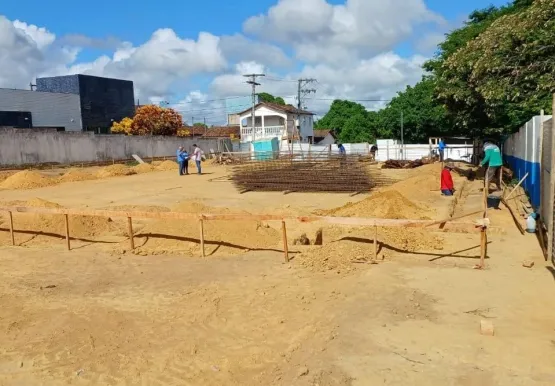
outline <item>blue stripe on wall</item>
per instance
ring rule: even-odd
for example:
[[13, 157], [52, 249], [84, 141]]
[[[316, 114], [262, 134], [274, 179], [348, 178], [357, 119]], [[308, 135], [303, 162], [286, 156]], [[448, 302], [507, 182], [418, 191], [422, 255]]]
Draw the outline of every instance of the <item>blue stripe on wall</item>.
[[528, 173], [530, 173], [522, 185], [528, 193], [530, 197], [531, 203], [535, 208], [539, 208], [541, 195], [540, 190], [540, 165], [541, 164], [523, 160], [513, 156], [505, 155], [505, 160], [509, 165], [515, 174], [515, 178], [519, 180], [523, 178]]

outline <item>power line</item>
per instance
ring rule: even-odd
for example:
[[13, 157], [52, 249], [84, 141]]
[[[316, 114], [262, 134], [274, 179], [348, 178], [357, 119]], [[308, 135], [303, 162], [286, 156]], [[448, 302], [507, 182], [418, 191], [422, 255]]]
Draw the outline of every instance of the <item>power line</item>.
[[253, 142], [255, 139], [255, 116], [256, 94], [256, 86], [258, 86], [261, 84], [256, 82], [257, 77], [263, 77], [266, 75], [264, 74], [248, 74], [243, 76], [248, 78], [251, 79], [245, 83], [252, 85], [252, 111], [251, 116], [252, 122], [253, 138]]
[[303, 96], [308, 95], [311, 93], [316, 93], [316, 89], [310, 89], [306, 88], [308, 85], [317, 82], [317, 80], [313, 78], [304, 79], [302, 78], [298, 80], [297, 102], [297, 106], [299, 110], [300, 110], [303, 104]]

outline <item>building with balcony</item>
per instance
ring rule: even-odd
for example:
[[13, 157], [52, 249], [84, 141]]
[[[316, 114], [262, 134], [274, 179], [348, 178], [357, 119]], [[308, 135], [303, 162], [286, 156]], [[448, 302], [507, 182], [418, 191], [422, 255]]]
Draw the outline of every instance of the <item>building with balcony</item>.
[[255, 123], [253, 131], [252, 118], [252, 109], [245, 110], [239, 113], [240, 121], [240, 125], [241, 143], [263, 140], [270, 140], [276, 137], [281, 140], [294, 139], [302, 142], [311, 143], [314, 137], [313, 120], [313, 113], [304, 110], [300, 110], [290, 105], [283, 105], [272, 103], [262, 102], [255, 106]]

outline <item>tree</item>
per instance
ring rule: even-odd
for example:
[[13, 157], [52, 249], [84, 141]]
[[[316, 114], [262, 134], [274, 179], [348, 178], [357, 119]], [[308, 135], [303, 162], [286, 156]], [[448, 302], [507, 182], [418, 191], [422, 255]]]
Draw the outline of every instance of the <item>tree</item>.
[[405, 91], [401, 92], [388, 103], [387, 107], [377, 113], [378, 119], [379, 135], [383, 137], [401, 139], [401, 116], [403, 120], [404, 134], [404, 142], [409, 143], [427, 142], [429, 136], [442, 136], [456, 134], [446, 108], [437, 102], [434, 97], [435, 83], [433, 78], [429, 76], [425, 76], [421, 81], [414, 86], [408, 86]]
[[201, 122], [196, 122], [198, 123], [194, 123], [193, 126], [196, 127], [206, 128], [209, 126], [207, 125], [206, 124]]
[[120, 134], [131, 135], [131, 128], [133, 123], [133, 119], [131, 118], [125, 117], [127, 118], [123, 118], [120, 122], [113, 122], [111, 129], [111, 133], [114, 134]]
[[174, 110], [170, 108], [164, 108], [154, 105], [146, 105], [138, 108], [135, 115], [131, 128], [131, 134], [136, 135], [160, 135], [175, 136], [179, 128], [183, 126], [182, 116]]
[[375, 137], [375, 132], [372, 132], [372, 128], [369, 122], [368, 112], [364, 106], [358, 103], [345, 100], [335, 100], [330, 107], [330, 109], [326, 115], [316, 122], [315, 128], [324, 129], [330, 129], [334, 130], [339, 139], [344, 142], [352, 142], [356, 138], [371, 138]]
[[[434, 75], [435, 87], [435, 94], [437, 101], [445, 106], [457, 132], [475, 136], [498, 134], [519, 125], [530, 117], [531, 110], [506, 100], [495, 103], [485, 93], [474, 73], [479, 59], [486, 60], [487, 54], [486, 50], [497, 52], [496, 41], [490, 40], [492, 44], [486, 49], [480, 49], [477, 42], [481, 41], [500, 25], [506, 25], [506, 30], [513, 29], [512, 20], [518, 20], [521, 14], [535, 4], [551, 2], [554, 0], [540, 0], [535, 3], [531, 0], [516, 0], [512, 3], [503, 7], [491, 7], [473, 12], [465, 26], [452, 32], [446, 36], [446, 40], [440, 44], [438, 53], [434, 59], [426, 63], [423, 67]], [[510, 39], [510, 33], [499, 31], [495, 38], [505, 38]], [[500, 68], [489, 73], [497, 80], [500, 73], [496, 72]], [[535, 109], [540, 104], [534, 104]], [[519, 94], [518, 87], [515, 92]]]
[[287, 105], [282, 97], [276, 97], [268, 93], [263, 92], [258, 94], [258, 98], [259, 102], [275, 103], [278, 104], [283, 105]]

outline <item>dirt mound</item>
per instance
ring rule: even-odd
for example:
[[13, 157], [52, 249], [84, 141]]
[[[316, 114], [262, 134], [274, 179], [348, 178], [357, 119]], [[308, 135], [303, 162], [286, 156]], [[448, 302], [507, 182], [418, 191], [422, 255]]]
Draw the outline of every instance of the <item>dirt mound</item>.
[[165, 161], [164, 161], [157, 166], [156, 167], [157, 170], [164, 171], [173, 171], [178, 169], [178, 165], [177, 162], [168, 160], [167, 160]]
[[141, 174], [153, 172], [157, 170], [155, 167], [150, 164], [146, 163], [142, 164], [140, 164], [133, 167], [133, 169], [137, 174]]
[[100, 178], [104, 178], [120, 176], [126, 176], [136, 174], [135, 170], [124, 165], [120, 164], [115, 164], [100, 169], [96, 174], [96, 177]]
[[93, 180], [97, 178], [92, 174], [79, 169], [71, 168], [73, 169], [70, 169], [65, 173], [57, 179], [61, 182], [77, 182], [82, 181]]
[[45, 176], [35, 171], [28, 170], [24, 170], [16, 173], [8, 177], [0, 184], [0, 188], [7, 189], [32, 189], [50, 186], [57, 183], [56, 179]]
[[[277, 247], [280, 241], [280, 233], [274, 229], [257, 221], [232, 220], [234, 221], [204, 221], [205, 249], [207, 256], [215, 253], [222, 254], [234, 254], [253, 249], [271, 249]], [[137, 234], [136, 245], [140, 247], [137, 252], [142, 253], [155, 254], [171, 252], [175, 252], [198, 256], [199, 252], [199, 243], [200, 233], [198, 220], [168, 220], [156, 221], [149, 224]], [[210, 207], [198, 202], [184, 202], [172, 210], [187, 213], [206, 213], [215, 214], [240, 213], [244, 214], [248, 212], [239, 212], [220, 207]]]
[[[366, 266], [374, 257], [374, 250], [373, 239], [368, 228], [353, 229], [329, 228], [324, 231], [324, 238], [332, 241], [322, 247], [312, 248], [296, 257], [294, 261], [298, 262], [302, 266], [319, 272], [334, 271], [341, 273], [347, 273]], [[399, 252], [435, 251], [442, 243], [442, 238], [422, 230], [402, 228], [378, 228], [378, 259], [387, 258]]]
[[15, 173], [12, 172], [0, 172], [0, 183], [7, 179], [7, 178], [13, 174]]
[[[52, 236], [59, 238], [65, 237], [65, 220], [63, 215], [59, 214], [17, 213], [13, 213], [14, 226], [18, 242], [35, 243], [39, 244], [52, 242]], [[108, 218], [88, 216], [74, 216], [69, 216], [70, 236], [76, 238], [85, 238], [114, 233], [116, 232], [121, 234], [121, 230]], [[39, 208], [59, 209], [64, 207], [56, 203], [37, 198], [26, 201], [9, 202], [10, 206], [23, 206]], [[25, 235], [17, 234], [17, 231], [25, 231]]]
[[396, 190], [386, 190], [372, 194], [370, 197], [355, 203], [349, 203], [342, 207], [318, 212], [320, 214], [341, 217], [370, 217], [394, 219], [429, 219], [431, 209], [418, 205], [409, 200]]

